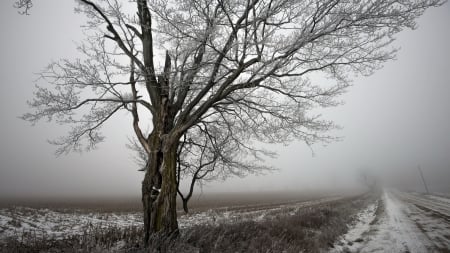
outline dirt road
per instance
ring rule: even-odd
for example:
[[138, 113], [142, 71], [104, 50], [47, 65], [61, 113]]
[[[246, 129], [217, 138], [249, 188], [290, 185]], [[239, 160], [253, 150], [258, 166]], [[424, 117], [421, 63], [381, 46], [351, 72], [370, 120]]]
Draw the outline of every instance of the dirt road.
[[334, 252], [416, 252], [420, 253], [433, 252], [450, 252], [450, 199], [431, 195], [425, 195], [395, 191], [384, 191], [378, 204], [380, 210], [366, 211], [343, 239], [338, 246], [330, 251]]

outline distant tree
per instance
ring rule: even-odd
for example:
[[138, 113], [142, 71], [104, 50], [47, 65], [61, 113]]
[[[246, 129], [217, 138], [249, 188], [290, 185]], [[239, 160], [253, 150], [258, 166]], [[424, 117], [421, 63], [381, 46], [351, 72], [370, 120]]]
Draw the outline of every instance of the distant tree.
[[363, 167], [359, 169], [358, 177], [358, 181], [362, 184], [360, 185], [367, 187], [367, 189], [371, 190], [371, 191], [375, 190], [378, 186], [378, 181], [377, 176], [373, 173], [373, 169], [367, 167]]
[[[210, 177], [251, 172], [265, 167], [260, 157], [268, 153], [253, 146], [251, 140], [266, 143], [286, 143], [297, 138], [309, 144], [332, 139], [325, 134], [334, 124], [311, 114], [313, 108], [337, 105], [336, 97], [344, 92], [354, 75], [368, 75], [395, 56], [396, 49], [390, 47], [396, 33], [405, 28], [414, 28], [416, 20], [428, 7], [442, 5], [443, 0], [303, 0], [157, 0], [153, 1], [139, 0], [128, 2], [116, 0], [81, 1], [78, 10], [89, 17], [87, 37], [79, 49], [85, 57], [73, 60], [64, 59], [50, 64], [40, 77], [53, 87], [38, 86], [34, 98], [29, 103], [33, 111], [24, 115], [24, 119], [34, 123], [43, 118], [74, 126], [68, 135], [54, 141], [60, 154], [85, 148], [90, 149], [104, 139], [99, 130], [104, 123], [119, 111], [128, 111], [132, 116], [132, 126], [147, 162], [142, 187], [142, 198], [144, 209], [145, 243], [154, 232], [168, 237], [178, 231], [176, 200], [180, 179], [191, 179], [191, 183]], [[326, 83], [314, 81], [313, 75], [322, 74], [328, 78]], [[150, 123], [150, 133], [143, 131], [144, 123]], [[18, 6], [27, 9], [31, 1], [18, 1], [27, 4]], [[192, 191], [180, 196], [189, 200]]]

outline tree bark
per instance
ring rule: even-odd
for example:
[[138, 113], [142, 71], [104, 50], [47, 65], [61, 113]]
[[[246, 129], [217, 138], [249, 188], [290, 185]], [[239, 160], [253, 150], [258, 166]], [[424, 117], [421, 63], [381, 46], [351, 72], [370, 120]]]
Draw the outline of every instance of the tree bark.
[[162, 177], [160, 173], [160, 169], [162, 162], [162, 153], [159, 151], [160, 147], [160, 141], [154, 130], [149, 138], [149, 145], [154, 152], [150, 153], [143, 182], [142, 183], [142, 198], [144, 213], [144, 243], [147, 247], [149, 239], [151, 233], [155, 232], [155, 221], [153, 207], [156, 200], [159, 194], [159, 190], [161, 186]]
[[158, 111], [157, 115], [153, 120], [154, 128], [148, 139], [148, 143], [151, 151], [149, 156], [146, 173], [142, 185], [142, 197], [144, 212], [144, 243], [147, 247], [151, 236], [156, 233], [164, 238], [169, 238], [178, 233], [178, 227], [176, 209], [177, 183], [176, 173], [177, 165], [177, 154], [180, 136], [172, 134], [175, 111], [172, 110], [167, 97], [168, 93], [164, 88], [167, 84], [163, 83], [161, 104], [158, 107]]
[[184, 199], [182, 200], [183, 208], [183, 209], [186, 214], [189, 213], [188, 204], [188, 199]]
[[171, 235], [178, 232], [178, 227], [176, 209], [177, 184], [176, 179], [176, 162], [178, 143], [174, 144], [169, 143], [163, 152], [163, 162], [161, 166], [162, 183], [160, 192], [154, 204], [154, 212], [156, 217], [155, 222], [155, 232], [163, 232], [164, 234]]
[[[160, 151], [151, 154], [144, 179], [142, 185], [142, 199], [144, 211], [144, 243], [147, 247], [151, 235], [157, 233], [169, 237], [178, 233], [178, 227], [176, 209], [177, 183], [176, 178], [176, 170], [178, 139], [173, 142], [167, 142], [163, 141], [163, 145], [159, 145]], [[152, 136], [151, 135], [150, 140], [157, 142], [153, 139], [160, 139]], [[158, 144], [153, 143], [157, 148]]]

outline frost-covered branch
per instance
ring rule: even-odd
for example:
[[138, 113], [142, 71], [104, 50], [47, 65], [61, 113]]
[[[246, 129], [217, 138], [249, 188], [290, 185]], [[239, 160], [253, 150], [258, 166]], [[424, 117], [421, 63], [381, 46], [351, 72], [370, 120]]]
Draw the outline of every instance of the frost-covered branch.
[[32, 8], [33, 4], [32, 0], [18, 0], [14, 3], [14, 7], [18, 9], [19, 9], [19, 13], [25, 15], [29, 15], [29, 10]]

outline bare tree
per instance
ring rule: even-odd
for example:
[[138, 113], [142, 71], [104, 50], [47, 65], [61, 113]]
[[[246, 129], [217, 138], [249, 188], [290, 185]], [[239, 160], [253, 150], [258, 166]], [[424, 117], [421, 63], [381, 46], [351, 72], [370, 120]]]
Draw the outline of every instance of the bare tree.
[[[252, 163], [265, 153], [253, 147], [251, 140], [268, 143], [286, 143], [296, 138], [310, 144], [331, 139], [325, 133], [334, 125], [311, 113], [313, 108], [337, 105], [336, 97], [345, 91], [354, 75], [368, 75], [395, 56], [396, 49], [391, 47], [395, 34], [405, 28], [415, 28], [414, 20], [429, 7], [441, 5], [444, 0], [303, 0], [157, 0], [153, 1], [137, 0], [132, 4], [116, 0], [80, 0], [79, 11], [89, 16], [89, 36], [79, 50], [86, 55], [83, 59], [54, 61], [41, 76], [52, 88], [39, 86], [30, 104], [34, 111], [22, 117], [34, 123], [43, 118], [74, 126], [67, 136], [54, 141], [59, 147], [58, 154], [93, 147], [104, 138], [100, 133], [101, 126], [121, 109], [130, 112], [134, 131], [147, 159], [145, 176], [142, 185], [142, 198], [144, 209], [145, 243], [155, 231], [167, 236], [177, 233], [176, 199], [180, 178], [190, 176], [193, 184], [200, 179], [234, 173], [257, 170], [262, 163]], [[328, 77], [329, 83], [317, 83], [310, 77], [321, 73]], [[141, 129], [149, 120], [152, 128], [149, 134]], [[182, 198], [190, 199], [189, 193]]]

